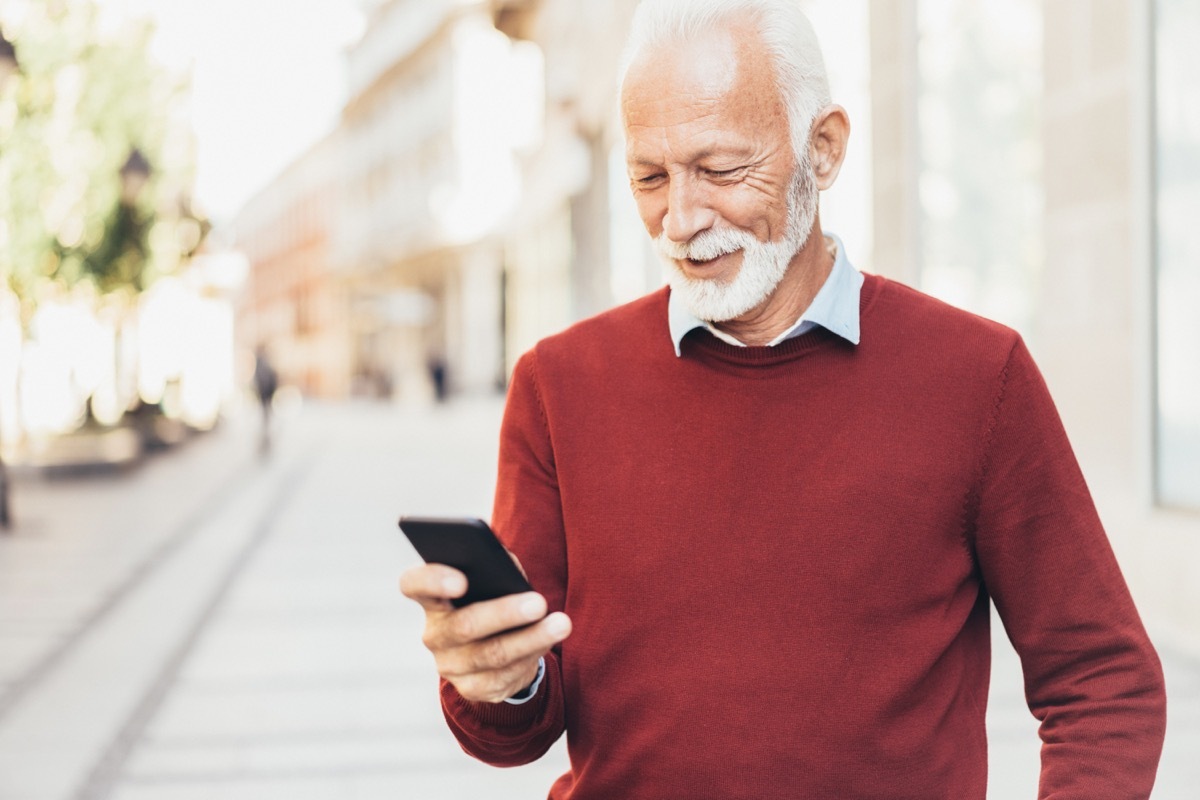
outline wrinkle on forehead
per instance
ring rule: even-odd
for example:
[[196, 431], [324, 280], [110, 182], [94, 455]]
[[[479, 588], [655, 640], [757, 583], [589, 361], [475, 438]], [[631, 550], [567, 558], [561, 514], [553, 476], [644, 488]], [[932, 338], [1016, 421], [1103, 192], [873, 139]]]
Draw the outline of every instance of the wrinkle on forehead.
[[692, 96], [699, 100], [719, 98], [732, 90], [738, 79], [739, 59], [738, 46], [733, 35], [725, 31], [711, 31], [693, 39], [677, 43], [652, 51], [643, 51], [631, 64], [622, 87], [621, 96], [623, 106], [637, 98], [642, 100], [667, 93]]
[[783, 126], [790, 143], [790, 129], [786, 105], [775, 78], [774, 66], [761, 45], [761, 37], [751, 24], [741, 21], [724, 28], [708, 31], [693, 38], [644, 50], [630, 65], [621, 89], [621, 114], [627, 135], [652, 118], [657, 125], [693, 124], [712, 113], [729, 123], [733, 118], [754, 119], [756, 125]]

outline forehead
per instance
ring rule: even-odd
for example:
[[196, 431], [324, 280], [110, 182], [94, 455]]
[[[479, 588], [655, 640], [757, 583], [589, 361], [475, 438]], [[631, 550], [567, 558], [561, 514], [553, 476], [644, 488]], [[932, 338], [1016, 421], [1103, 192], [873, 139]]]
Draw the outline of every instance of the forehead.
[[631, 64], [622, 87], [621, 108], [630, 158], [658, 159], [659, 155], [647, 152], [666, 146], [680, 156], [682, 151], [707, 150], [722, 144], [789, 141], [786, 109], [776, 85], [771, 63], [763, 53], [756, 34], [747, 28], [734, 28], [716, 31], [640, 54]]

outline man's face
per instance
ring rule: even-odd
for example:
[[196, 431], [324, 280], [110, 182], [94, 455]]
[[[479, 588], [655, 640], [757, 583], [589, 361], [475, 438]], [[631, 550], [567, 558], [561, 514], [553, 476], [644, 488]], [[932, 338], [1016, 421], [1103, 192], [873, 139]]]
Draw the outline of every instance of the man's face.
[[735, 29], [731, 33], [718, 32], [663, 52], [643, 54], [631, 67], [623, 87], [622, 109], [627, 139], [627, 163], [633, 191], [642, 220], [669, 267], [669, 280], [698, 317], [715, 321], [737, 318], [766, 301], [809, 234], [815, 214], [816, 187], [808, 164], [797, 165], [792, 148], [787, 113], [766, 58], [753, 54], [758, 39], [747, 31]]

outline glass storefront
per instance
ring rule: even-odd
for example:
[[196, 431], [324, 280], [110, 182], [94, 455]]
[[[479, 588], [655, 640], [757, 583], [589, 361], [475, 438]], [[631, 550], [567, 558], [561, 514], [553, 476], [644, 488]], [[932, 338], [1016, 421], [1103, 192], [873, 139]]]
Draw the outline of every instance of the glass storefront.
[[1200, 203], [1200, 95], [1195, 82], [1200, 73], [1200, 5], [1193, 0], [1156, 0], [1155, 45], [1156, 104], [1155, 179], [1156, 383], [1156, 486], [1159, 503], [1169, 506], [1200, 508], [1200, 227], [1195, 220]]

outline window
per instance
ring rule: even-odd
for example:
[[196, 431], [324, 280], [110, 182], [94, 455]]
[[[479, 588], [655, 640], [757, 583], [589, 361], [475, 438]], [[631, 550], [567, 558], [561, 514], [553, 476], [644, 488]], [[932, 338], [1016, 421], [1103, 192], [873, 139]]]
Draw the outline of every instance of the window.
[[1194, 81], [1200, 73], [1200, 51], [1195, 44], [1200, 38], [1200, 5], [1193, 0], [1156, 0], [1155, 11], [1155, 218], [1156, 328], [1155, 332], [1156, 406], [1155, 424], [1156, 488], [1160, 504], [1200, 509], [1200, 312], [1200, 229], [1194, 217], [1200, 202], [1200, 96]]

